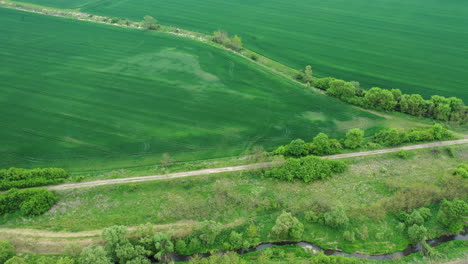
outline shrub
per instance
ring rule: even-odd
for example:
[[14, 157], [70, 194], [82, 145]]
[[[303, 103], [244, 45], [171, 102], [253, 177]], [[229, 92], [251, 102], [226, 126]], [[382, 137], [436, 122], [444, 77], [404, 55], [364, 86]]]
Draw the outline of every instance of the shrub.
[[27, 264], [27, 262], [22, 258], [15, 256], [11, 258], [4, 263], [6, 264]]
[[43, 213], [50, 209], [54, 205], [58, 199], [58, 196], [53, 192], [49, 191], [46, 189], [28, 189], [24, 190], [12, 189], [0, 195], [0, 215], [2, 215], [20, 210], [22, 214], [27, 216], [32, 215], [38, 215]]
[[346, 170], [347, 166], [344, 162], [335, 160], [323, 159], [313, 156], [309, 156], [304, 158], [296, 159], [288, 159], [283, 165], [267, 170], [263, 175], [270, 178], [276, 178], [284, 180], [292, 181], [296, 179], [299, 179], [305, 182], [308, 182], [320, 179], [324, 179], [330, 177], [334, 173], [340, 173]]
[[95, 245], [91, 245], [83, 249], [83, 250], [78, 259], [78, 264], [91, 264], [89, 263], [98, 264], [110, 264], [112, 263], [106, 252], [103, 247]]
[[406, 151], [402, 149], [400, 150], [395, 154], [400, 158], [403, 159], [408, 159], [409, 157], [409, 152]]
[[352, 231], [346, 231], [343, 233], [343, 237], [346, 241], [353, 242], [355, 241], [355, 233]]
[[468, 178], [468, 164], [463, 164], [459, 165], [453, 172], [453, 176], [454, 175], [460, 176], [464, 178]]
[[418, 243], [424, 240], [427, 234], [427, 229], [422, 225], [418, 225], [414, 224], [414, 225], [408, 228], [408, 235], [410, 239], [413, 243]]
[[15, 254], [14, 248], [12, 244], [10, 242], [6, 241], [0, 241], [0, 263], [4, 263], [5, 262], [9, 259], [13, 257]]
[[332, 227], [338, 228], [346, 226], [349, 222], [349, 218], [347, 216], [343, 206], [338, 206], [334, 208], [331, 211], [324, 214], [324, 223], [329, 226]]
[[25, 188], [41, 186], [60, 183], [64, 181], [69, 175], [65, 170], [58, 168], [41, 168], [31, 169], [12, 168], [0, 170], [0, 190], [7, 190], [13, 188]]
[[356, 128], [357, 129], [353, 129], [349, 130], [346, 134], [346, 137], [344, 141], [344, 144], [347, 148], [354, 149], [362, 145], [362, 144], [364, 140], [364, 131], [360, 129]]
[[463, 230], [466, 217], [468, 217], [468, 203], [462, 200], [457, 200], [451, 201], [443, 200], [438, 214], [438, 219], [445, 227], [449, 232], [456, 234], [460, 233]]
[[291, 142], [287, 148], [288, 154], [295, 157], [300, 157], [308, 154], [308, 152], [306, 148], [306, 143], [301, 139], [297, 139], [292, 141]]
[[295, 217], [291, 213], [283, 212], [276, 220], [276, 222], [271, 231], [271, 235], [278, 239], [290, 239], [297, 240], [301, 239], [302, 235], [304, 231], [304, 227], [302, 223]]

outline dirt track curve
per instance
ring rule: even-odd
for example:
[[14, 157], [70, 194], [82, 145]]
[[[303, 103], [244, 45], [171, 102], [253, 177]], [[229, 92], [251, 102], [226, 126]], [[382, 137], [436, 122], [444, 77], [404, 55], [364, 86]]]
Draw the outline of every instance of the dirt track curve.
[[[262, 163], [259, 163], [247, 165], [235, 166], [218, 168], [206, 169], [182, 172], [160, 175], [133, 177], [116, 179], [102, 180], [78, 183], [74, 183], [51, 186], [47, 187], [50, 190], [64, 190], [71, 189], [92, 187], [106, 185], [130, 183], [149, 181], [170, 179], [195, 176], [237, 171], [238, 171], [270, 167], [279, 164], [276, 162], [266, 162]], [[334, 159], [339, 159], [357, 157], [382, 154], [396, 152], [402, 149], [405, 150], [414, 150], [435, 147], [455, 145], [468, 143], [468, 138], [464, 139], [429, 143], [393, 148], [377, 150], [350, 153], [327, 156], [321, 158]]]

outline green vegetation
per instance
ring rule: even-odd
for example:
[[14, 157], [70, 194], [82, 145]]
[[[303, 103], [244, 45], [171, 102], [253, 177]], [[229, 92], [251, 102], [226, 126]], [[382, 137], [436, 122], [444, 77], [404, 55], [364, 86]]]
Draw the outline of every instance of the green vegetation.
[[417, 94], [408, 95], [403, 93], [398, 89], [393, 89], [389, 90], [376, 87], [366, 90], [360, 89], [356, 82], [348, 82], [329, 77], [317, 79], [317, 88], [324, 90], [330, 95], [338, 98], [343, 101], [366, 108], [375, 109], [385, 111], [397, 111], [416, 116], [423, 116], [432, 118], [438, 120], [465, 123], [468, 121], [468, 106], [465, 106], [462, 99], [455, 97], [446, 98], [442, 96], [434, 95], [428, 100], [424, 100], [421, 95]]
[[139, 21], [145, 14], [157, 17], [162, 23], [209, 34], [218, 29], [221, 24], [224, 30], [241, 36], [247, 48], [298, 69], [308, 64], [312, 65], [317, 76], [334, 76], [341, 79], [356, 80], [360, 81], [363, 87], [372, 87], [399, 88], [408, 93], [417, 93], [427, 97], [436, 94], [447, 96], [455, 96], [467, 101], [468, 95], [465, 88], [468, 78], [464, 71], [466, 64], [464, 58], [468, 50], [466, 44], [467, 36], [462, 34], [468, 22], [468, 8], [464, 2], [456, 1], [443, 2], [418, 0], [408, 1], [396, 0], [372, 2], [365, 0], [355, 0], [351, 3], [341, 1], [297, 0], [290, 2], [275, 0], [264, 2], [241, 1], [231, 2], [216, 0], [205, 1], [201, 4], [196, 0], [152, 1], [154, 0], [113, 1], [112, 5], [96, 0], [78, 0], [68, 1], [46, 0], [22, 0], [20, 1], [61, 8], [78, 8], [82, 11], [100, 15], [115, 16]]
[[27, 169], [12, 168], [4, 170], [0, 170], [0, 190], [7, 190], [13, 188], [24, 188], [42, 186], [56, 184], [61, 183], [68, 178], [68, 174], [65, 170], [58, 168], [39, 168], [27, 170]]
[[262, 176], [269, 178], [274, 178], [284, 180], [291, 181], [299, 179], [307, 183], [313, 181], [321, 179], [325, 179], [329, 177], [335, 173], [341, 173], [345, 171], [347, 167], [346, 163], [340, 161], [324, 159], [318, 157], [312, 156], [296, 159], [287, 159], [284, 164], [268, 170]]
[[[234, 54], [194, 41], [152, 31], [142, 31], [45, 16], [0, 8], [1, 33], [0, 42], [5, 43], [0, 50], [4, 62], [0, 66], [0, 77], [8, 83], [0, 88], [2, 93], [1, 105], [4, 121], [10, 126], [0, 132], [0, 143], [3, 147], [0, 163], [3, 167], [60, 167], [69, 170], [113, 169], [145, 165], [156, 165], [166, 152], [175, 161], [187, 161], [239, 155], [254, 145], [260, 145], [269, 150], [274, 146], [308, 134], [322, 131], [334, 135], [344, 133], [343, 127], [360, 125], [365, 130], [380, 124], [382, 118], [351, 107], [320, 94], [305, 90], [300, 86]], [[76, 80], [76, 71], [80, 71], [80, 79]], [[43, 67], [45, 57], [48, 61], [47, 67]]]
[[41, 188], [39, 189], [24, 189], [26, 190], [10, 189], [9, 191], [0, 194], [0, 216], [6, 215], [20, 211], [22, 216], [31, 216], [38, 215], [42, 214], [50, 209], [58, 200], [58, 196], [53, 192], [49, 191], [46, 189]]
[[[414, 155], [407, 159], [402, 159], [391, 153], [386, 155], [361, 157], [350, 159], [347, 171], [325, 180], [306, 183], [299, 181], [289, 182], [266, 179], [261, 177], [262, 172], [240, 172], [217, 175], [125, 185], [104, 186], [87, 189], [68, 190], [58, 192], [60, 199], [54, 209], [39, 216], [19, 219], [20, 214], [10, 214], [0, 218], [0, 227], [35, 228], [61, 230], [92, 230], [119, 224], [134, 226], [144, 223], [169, 224], [189, 220], [205, 223], [198, 228], [197, 222], [188, 223], [190, 230], [198, 230], [187, 237], [187, 226], [183, 226], [179, 237], [182, 241], [173, 240], [174, 250], [188, 254], [196, 252], [204, 245], [212, 245], [215, 236], [215, 248], [232, 249], [232, 245], [244, 245], [244, 240], [250, 245], [263, 241], [276, 241], [270, 232], [283, 211], [289, 212], [304, 225], [303, 239], [327, 248], [332, 241], [334, 246], [349, 252], [383, 253], [401, 250], [411, 243], [405, 223], [402, 230], [400, 226], [401, 221], [397, 214], [404, 209], [410, 215], [416, 208], [421, 215], [429, 215], [417, 208], [426, 207], [430, 209], [432, 217], [422, 223], [428, 232], [427, 239], [448, 232], [443, 222], [439, 221], [439, 209], [438, 202], [444, 199], [450, 200], [463, 199], [467, 192], [466, 179], [452, 174], [453, 170], [466, 158], [468, 149], [463, 146], [453, 147], [454, 157], [450, 156], [441, 148], [434, 151], [428, 149], [413, 151]], [[407, 222], [413, 225], [421, 222]], [[179, 230], [176, 224], [172, 229]]]
[[[367, 138], [364, 137], [364, 131], [360, 129], [352, 129], [347, 132], [345, 138], [339, 139], [330, 139], [328, 135], [321, 132], [314, 137], [311, 143], [307, 143], [301, 139], [292, 140], [288, 145], [284, 145], [279, 147], [270, 154], [281, 155], [288, 157], [298, 157], [310, 155], [317, 155], [321, 156], [339, 153], [346, 149], [351, 150], [358, 148], [361, 150], [368, 150], [401, 145], [420, 142], [428, 142], [436, 140], [448, 140], [456, 138], [451, 132], [439, 124], [436, 124], [430, 127], [422, 127], [410, 129], [381, 129], [372, 136]], [[450, 149], [447, 149], [448, 153], [450, 153]]]

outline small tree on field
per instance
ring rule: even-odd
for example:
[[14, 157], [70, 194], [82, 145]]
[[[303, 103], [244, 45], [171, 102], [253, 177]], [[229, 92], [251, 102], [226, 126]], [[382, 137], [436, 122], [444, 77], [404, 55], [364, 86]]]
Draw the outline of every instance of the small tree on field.
[[220, 43], [218, 44], [222, 44], [227, 43], [225, 42], [229, 40], [229, 38], [228, 34], [224, 31], [218, 30], [213, 33], [213, 42]]
[[78, 260], [78, 264], [87, 264], [91, 263], [96, 264], [110, 264], [112, 263], [106, 252], [103, 247], [94, 245], [90, 245], [84, 249], [83, 250]]
[[314, 150], [316, 154], [321, 155], [329, 154], [332, 152], [332, 148], [328, 135], [327, 135], [323, 133], [319, 133], [315, 138], [314, 136], [313, 143], [315, 148]]
[[162, 156], [160, 163], [165, 167], [167, 167], [171, 166], [174, 162], [174, 161], [170, 156], [168, 153], [164, 153]]
[[292, 140], [288, 147], [288, 153], [293, 156], [298, 157], [302, 156], [307, 154], [306, 143], [301, 139]]
[[313, 74], [312, 67], [309, 65], [307, 65], [305, 69], [303, 77], [303, 81], [306, 83], [309, 83], [310, 86], [313, 79]]
[[243, 44], [241, 38], [239, 36], [235, 35], [236, 36], [232, 37], [228, 45], [228, 47], [236, 51], [238, 51], [242, 50], [243, 46]]
[[155, 30], [159, 28], [158, 22], [154, 17], [150, 16], [145, 16], [143, 21], [142, 24], [143, 27], [150, 30]]
[[426, 238], [427, 233], [427, 229], [422, 225], [418, 225], [414, 224], [414, 225], [408, 228], [408, 235], [410, 239], [413, 243], [418, 243], [422, 241]]

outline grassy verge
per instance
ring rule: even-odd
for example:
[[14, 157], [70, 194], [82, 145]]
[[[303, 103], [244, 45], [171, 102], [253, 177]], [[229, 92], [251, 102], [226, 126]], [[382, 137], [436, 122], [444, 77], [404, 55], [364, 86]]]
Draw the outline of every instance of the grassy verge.
[[[135, 184], [96, 187], [88, 189], [60, 191], [61, 201], [49, 212], [41, 216], [30, 218], [24, 218], [17, 215], [7, 215], [0, 219], [1, 227], [30, 228], [74, 231], [100, 229], [116, 224], [133, 226], [144, 223], [164, 224], [190, 220], [197, 221], [214, 220], [242, 230], [250, 223], [256, 223], [261, 233], [261, 241], [268, 241], [272, 239], [268, 236], [278, 214], [285, 210], [290, 211], [301, 219], [305, 226], [304, 239], [315, 243], [325, 248], [339, 248], [349, 252], [359, 251], [376, 254], [396, 251], [405, 248], [409, 242], [405, 234], [398, 230], [398, 222], [382, 204], [399, 198], [398, 190], [424, 188], [441, 192], [445, 191], [449, 183], [456, 183], [460, 188], [464, 188], [451, 173], [452, 169], [468, 158], [468, 150], [466, 146], [452, 147], [455, 154], [453, 158], [443, 150], [435, 152], [429, 149], [414, 151], [408, 159], [402, 159], [394, 153], [384, 155], [349, 159], [349, 170], [328, 180], [306, 184], [301, 182], [286, 182], [260, 178], [259, 172], [245, 172], [229, 173], [213, 176], [201, 176], [190, 178]], [[303, 213], [318, 205], [325, 206], [334, 206], [339, 204], [344, 206], [351, 221], [349, 230], [358, 230], [367, 229], [367, 235], [351, 243], [343, 238], [343, 230], [336, 230], [318, 224], [306, 222]], [[443, 231], [434, 219], [426, 224], [432, 237], [440, 235]], [[435, 213], [438, 207], [434, 205], [430, 209]]]

